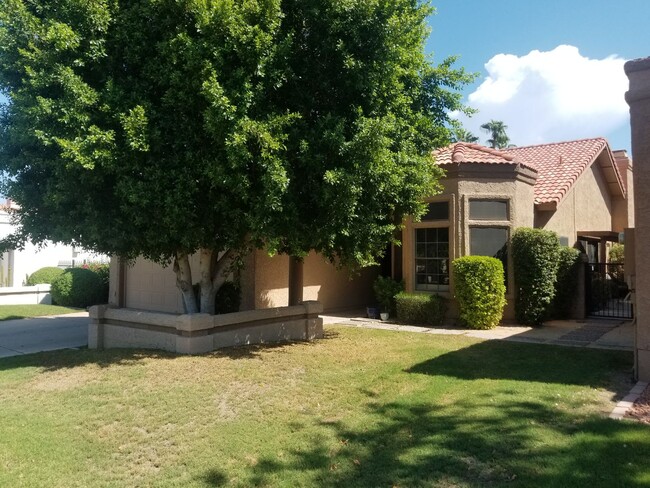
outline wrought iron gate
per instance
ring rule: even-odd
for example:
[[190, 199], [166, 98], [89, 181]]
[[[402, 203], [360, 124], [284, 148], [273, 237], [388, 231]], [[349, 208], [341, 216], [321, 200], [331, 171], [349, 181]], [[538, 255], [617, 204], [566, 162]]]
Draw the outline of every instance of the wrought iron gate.
[[587, 263], [586, 268], [586, 279], [585, 283], [587, 315], [594, 317], [622, 318], [629, 319], [633, 318], [633, 310], [629, 290], [624, 278], [624, 265], [619, 263]]

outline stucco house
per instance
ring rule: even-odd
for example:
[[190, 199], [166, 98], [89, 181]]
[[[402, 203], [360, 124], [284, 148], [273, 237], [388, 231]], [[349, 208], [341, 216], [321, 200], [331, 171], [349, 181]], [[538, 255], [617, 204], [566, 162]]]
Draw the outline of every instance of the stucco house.
[[506, 319], [514, 318], [514, 288], [513, 267], [506, 243], [516, 227], [532, 227], [548, 229], [557, 232], [563, 244], [582, 248], [588, 255], [591, 262], [605, 261], [609, 243], [618, 241], [625, 229], [633, 225], [631, 161], [623, 151], [612, 152], [605, 138], [593, 138], [573, 141], [497, 150], [474, 144], [459, 142], [434, 152], [435, 161], [445, 169], [447, 175], [442, 181], [444, 192], [427, 199], [428, 211], [418, 223], [409, 218], [403, 231], [402, 246], [393, 248], [392, 277], [404, 280], [407, 291], [435, 292], [449, 299], [451, 318], [458, 314], [454, 299], [454, 284], [449, 265], [453, 259], [466, 255], [487, 255], [502, 258], [506, 272], [507, 297], [508, 303], [504, 315]]
[[[454, 318], [453, 279], [449, 271], [451, 259], [468, 254], [499, 255], [506, 266], [509, 304], [504, 317], [513, 318], [513, 273], [506, 245], [512, 230], [518, 227], [541, 227], [556, 231], [566, 245], [581, 245], [595, 261], [605, 256], [608, 242], [615, 242], [630, 223], [632, 214], [628, 198], [632, 190], [631, 176], [632, 164], [623, 152], [613, 153], [604, 139], [596, 138], [545, 145], [496, 150], [474, 144], [458, 143], [435, 152], [435, 159], [446, 171], [443, 193], [427, 199], [428, 213], [417, 223], [408, 218], [403, 233], [402, 246], [393, 246], [381, 272], [405, 281], [407, 291], [437, 292], [450, 300], [450, 316]], [[250, 255], [240, 278], [243, 292], [242, 311], [286, 306], [304, 300], [318, 300], [326, 312], [373, 304], [372, 283], [380, 269], [368, 269], [351, 279], [348, 271], [338, 269], [313, 252], [299, 266], [287, 256], [269, 257], [265, 251], [259, 250]], [[174, 271], [141, 258], [129, 266], [114, 259], [112, 267], [111, 303], [115, 306], [161, 312], [184, 313]], [[290, 282], [299, 286], [299, 291], [290, 289]]]

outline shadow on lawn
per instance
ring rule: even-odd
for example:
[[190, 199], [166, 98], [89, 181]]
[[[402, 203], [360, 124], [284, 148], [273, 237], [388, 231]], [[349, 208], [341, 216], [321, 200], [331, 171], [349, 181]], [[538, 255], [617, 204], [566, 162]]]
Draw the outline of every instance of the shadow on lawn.
[[29, 367], [37, 367], [49, 371], [68, 369], [93, 364], [102, 368], [119, 365], [135, 364], [145, 359], [151, 358], [170, 359], [178, 356], [174, 354], [161, 351], [147, 350], [113, 349], [100, 351], [83, 348], [81, 349], [67, 349], [35, 353], [9, 357], [0, 359], [0, 371]]
[[[422, 486], [431, 487], [472, 486], [565, 487], [648, 487], [650, 472], [647, 460], [650, 455], [650, 429], [645, 426], [595, 417], [578, 417], [540, 402], [515, 400], [496, 405], [485, 398], [471, 398], [444, 408], [433, 404], [419, 405], [397, 402], [381, 405], [370, 401], [366, 406], [369, 422], [352, 428], [341, 422], [320, 423], [320, 427], [332, 435], [308, 436], [298, 443], [309, 447], [291, 452], [283, 457], [262, 458], [238, 480], [247, 486], [294, 485], [328, 487]], [[217, 468], [204, 474], [202, 481], [209, 486], [225, 486], [227, 475]]]
[[[38, 367], [48, 371], [73, 368], [90, 364], [94, 364], [102, 368], [114, 365], [122, 365], [135, 364], [146, 359], [173, 359], [187, 356], [159, 350], [133, 349], [119, 349], [91, 350], [83, 347], [82, 349], [64, 349], [0, 358], [0, 371], [29, 367]], [[325, 331], [324, 337], [315, 342], [299, 341], [294, 341], [270, 344], [250, 345], [223, 348], [203, 355], [205, 357], [225, 357], [236, 360], [249, 359], [259, 359], [267, 352], [286, 350], [288, 352], [294, 345], [315, 346], [321, 341], [338, 338], [339, 333], [334, 331]]]
[[413, 366], [406, 372], [438, 376], [449, 376], [465, 380], [484, 379], [500, 379], [576, 385], [603, 386], [602, 371], [629, 371], [629, 379], [632, 375], [632, 353], [625, 351], [605, 351], [593, 349], [571, 348], [560, 346], [529, 344], [516, 344], [500, 341], [484, 341], [459, 350], [446, 353]]

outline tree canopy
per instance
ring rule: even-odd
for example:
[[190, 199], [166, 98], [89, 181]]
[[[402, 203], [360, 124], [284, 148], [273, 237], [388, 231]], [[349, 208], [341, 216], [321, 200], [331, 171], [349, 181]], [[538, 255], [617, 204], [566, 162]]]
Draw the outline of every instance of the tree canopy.
[[455, 142], [478, 143], [480, 139], [470, 131], [457, 124], [452, 124], [451, 142]]
[[423, 52], [431, 6], [414, 0], [149, 0], [84, 2], [77, 0], [0, 0], [0, 89], [9, 101], [0, 114], [0, 168], [4, 173], [3, 193], [21, 206], [15, 217], [20, 230], [14, 243], [23, 239], [72, 243], [99, 252], [131, 258], [141, 255], [160, 263], [173, 262], [188, 311], [193, 311], [192, 279], [187, 255], [201, 252], [201, 311], [209, 308], [219, 256], [237, 254], [256, 246], [299, 257], [313, 249], [342, 264], [360, 267], [372, 263], [407, 214], [418, 215], [422, 212], [421, 196], [434, 193], [440, 172], [431, 162], [430, 150], [449, 142], [448, 111], [463, 110], [457, 88], [472, 79], [449, 58], [436, 67]]
[[508, 147], [510, 140], [506, 132], [507, 128], [508, 128], [503, 121], [491, 120], [488, 122], [481, 125], [481, 128], [492, 137], [486, 141], [492, 148], [499, 148], [497, 149]]

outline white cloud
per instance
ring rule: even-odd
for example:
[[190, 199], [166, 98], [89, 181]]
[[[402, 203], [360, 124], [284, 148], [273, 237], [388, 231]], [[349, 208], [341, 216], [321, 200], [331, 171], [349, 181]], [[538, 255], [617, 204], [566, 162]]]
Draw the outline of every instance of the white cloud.
[[488, 138], [479, 126], [492, 119], [504, 121], [508, 128], [508, 133], [512, 142], [518, 145], [525, 145], [590, 137], [605, 136], [619, 128], [629, 120], [629, 109], [624, 99], [624, 95], [628, 87], [628, 81], [623, 69], [624, 59], [616, 56], [610, 56], [604, 59], [590, 59], [581, 55], [575, 46], [561, 45], [548, 52], [533, 51], [522, 57], [509, 54], [499, 54], [490, 59], [485, 66], [488, 75], [479, 87], [467, 97], [469, 105], [479, 110], [471, 119], [461, 116], [462, 124], [484, 142]]

